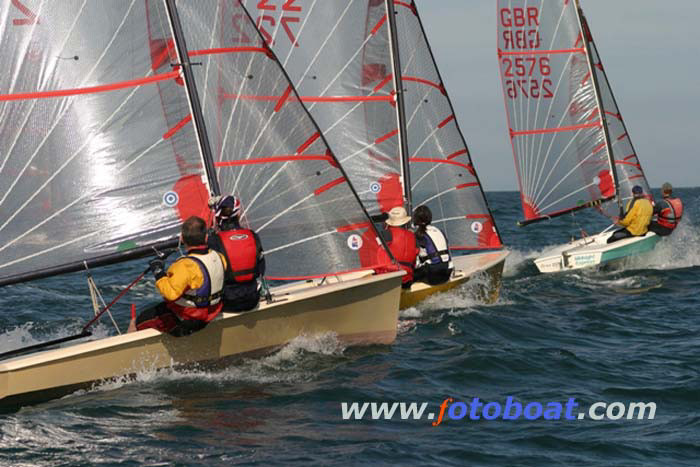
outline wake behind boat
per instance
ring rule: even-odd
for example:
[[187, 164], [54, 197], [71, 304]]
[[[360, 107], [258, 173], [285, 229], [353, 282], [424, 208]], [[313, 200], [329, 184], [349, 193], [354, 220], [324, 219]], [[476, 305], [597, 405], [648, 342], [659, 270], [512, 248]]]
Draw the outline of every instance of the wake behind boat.
[[[522, 0], [498, 0], [498, 55], [509, 126], [525, 219], [520, 225], [525, 225], [592, 208], [612, 219], [621, 219], [634, 204], [633, 190], [634, 186], [649, 199], [654, 199], [614, 97], [590, 30], [577, 1], [555, 1], [534, 5]], [[604, 232], [552, 248], [534, 261], [540, 272], [547, 273], [595, 266], [653, 250], [658, 240], [655, 234], [640, 230], [637, 237], [607, 243], [613, 233]]]

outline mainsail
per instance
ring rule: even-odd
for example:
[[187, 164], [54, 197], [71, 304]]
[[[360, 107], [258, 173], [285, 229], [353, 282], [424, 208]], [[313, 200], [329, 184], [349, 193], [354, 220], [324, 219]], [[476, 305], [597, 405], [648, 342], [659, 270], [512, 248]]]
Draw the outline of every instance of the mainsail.
[[[376, 231], [363, 209], [344, 172], [274, 54], [267, 45], [242, 3], [237, 0], [177, 0], [176, 4], [183, 27], [191, 61], [199, 63], [193, 69], [205, 120], [212, 143], [212, 150], [222, 191], [233, 193], [241, 198], [247, 224], [258, 232], [265, 247], [269, 277], [276, 279], [297, 279], [323, 276], [357, 269], [378, 267], [376, 249], [382, 247]], [[365, 243], [371, 243], [374, 256], [363, 255]]]
[[407, 206], [404, 184], [404, 171], [400, 154], [400, 130], [398, 121], [394, 75], [392, 68], [391, 43], [387, 17], [387, 6], [385, 0], [355, 0], [347, 1], [325, 0], [248, 0], [244, 2], [253, 13], [261, 32], [284, 66], [298, 90], [304, 103], [314, 117], [357, 191], [363, 204], [372, 216], [387, 211], [396, 206]]
[[[618, 107], [586, 19], [581, 10], [579, 10], [582, 26], [582, 33], [581, 40], [585, 39], [588, 44], [595, 78], [598, 84], [602, 106], [604, 110], [605, 119], [610, 139], [610, 145], [615, 163], [615, 168], [618, 178], [618, 198], [623, 209], [633, 197], [631, 188], [635, 185], [641, 186], [647, 196], [652, 197], [651, 190], [640, 163], [620, 111]], [[613, 217], [619, 215], [618, 205], [611, 203], [606, 203], [601, 207], [609, 217]]]
[[[0, 280], [0, 285], [123, 259], [147, 252], [155, 245], [176, 243], [180, 220], [201, 212], [208, 186], [197, 141], [191, 125], [175, 130], [174, 122], [183, 121], [189, 116], [188, 100], [180, 82], [180, 72], [172, 67], [167, 45], [173, 41], [168, 28], [159, 29], [163, 46], [154, 45], [147, 18], [166, 18], [164, 2], [139, 0], [65, 1], [58, 7], [52, 2], [23, 0], [3, 3], [0, 7], [0, 35], [2, 42], [0, 88]], [[205, 191], [202, 197], [188, 196], [192, 188]], [[153, 58], [160, 54], [164, 57], [161, 65]]]
[[545, 219], [615, 199], [620, 182], [610, 147], [610, 138], [601, 107], [602, 100], [598, 90], [598, 76], [593, 73], [575, 1], [563, 0], [534, 3], [527, 0], [498, 0], [498, 55], [510, 131], [520, 186], [522, 203], [526, 221]]
[[408, 141], [407, 156], [409, 161], [412, 201], [413, 206], [427, 205], [433, 213], [433, 223], [445, 232], [451, 243], [450, 248], [456, 250], [467, 250], [500, 248], [502, 244], [475, 170], [464, 138], [457, 121], [455, 112], [440, 74], [414, 1], [395, 1], [397, 41], [400, 56], [402, 89], [406, 112], [406, 133]]

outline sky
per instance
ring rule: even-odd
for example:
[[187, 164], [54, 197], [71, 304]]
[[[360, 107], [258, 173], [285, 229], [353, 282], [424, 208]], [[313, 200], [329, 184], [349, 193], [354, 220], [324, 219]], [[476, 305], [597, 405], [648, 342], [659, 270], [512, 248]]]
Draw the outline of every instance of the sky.
[[[590, 26], [614, 93], [638, 156], [652, 187], [657, 187], [667, 180], [675, 186], [700, 186], [700, 39], [697, 32], [700, 19], [700, 0], [580, 0]], [[497, 9], [495, 0], [416, 0], [431, 45], [485, 191], [518, 190], [512, 151], [508, 137], [503, 95], [499, 76], [496, 49], [496, 29]]]

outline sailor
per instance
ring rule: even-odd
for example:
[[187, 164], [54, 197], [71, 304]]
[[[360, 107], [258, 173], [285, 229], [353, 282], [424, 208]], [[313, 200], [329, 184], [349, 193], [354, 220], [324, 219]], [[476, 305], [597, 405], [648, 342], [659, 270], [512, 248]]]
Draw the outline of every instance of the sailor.
[[209, 246], [226, 257], [228, 265], [226, 271], [223, 292], [224, 310], [237, 312], [253, 310], [258, 304], [260, 297], [260, 288], [257, 280], [265, 274], [265, 260], [261, 242], [257, 234], [252, 230], [243, 228], [240, 224], [240, 218], [242, 211], [240, 200], [233, 195], [212, 198], [209, 203], [215, 210], [216, 229], [209, 236]]
[[649, 230], [660, 236], [668, 236], [673, 232], [680, 222], [682, 218], [684, 209], [682, 201], [678, 198], [672, 197], [673, 189], [671, 183], [664, 183], [662, 186], [662, 193], [663, 199], [654, 206], [654, 214], [657, 216], [655, 221], [650, 224]]
[[437, 285], [447, 282], [451, 277], [454, 267], [445, 234], [439, 229], [431, 224], [432, 220], [432, 213], [427, 206], [419, 206], [414, 210], [413, 223], [416, 228], [415, 236], [419, 249], [419, 253], [414, 274], [414, 282], [424, 282], [431, 285]]
[[616, 241], [635, 236], [645, 236], [653, 215], [653, 204], [645, 197], [643, 187], [635, 185], [632, 190], [633, 198], [628, 204], [626, 208], [626, 215], [616, 223], [624, 228], [614, 232], [606, 243], [612, 243]]
[[[414, 280], [414, 269], [419, 250], [416, 243], [416, 238], [413, 232], [405, 227], [411, 220], [404, 207], [399, 206], [391, 209], [385, 222], [386, 226], [385, 235], [386, 242], [392, 254], [401, 268], [407, 272], [403, 277], [402, 282], [402, 288], [409, 288]], [[383, 264], [388, 262], [387, 254], [380, 248], [378, 256], [378, 263]]]
[[190, 217], [182, 224], [181, 239], [187, 250], [187, 255], [180, 258], [165, 271], [164, 260], [159, 258], [150, 261], [150, 268], [156, 278], [156, 287], [166, 301], [139, 314], [134, 324], [136, 330], [154, 328], [178, 337], [187, 335], [202, 329], [221, 312], [223, 304], [221, 295], [224, 283], [224, 276], [227, 266], [225, 257], [207, 246], [207, 229], [205, 221], [198, 217]]

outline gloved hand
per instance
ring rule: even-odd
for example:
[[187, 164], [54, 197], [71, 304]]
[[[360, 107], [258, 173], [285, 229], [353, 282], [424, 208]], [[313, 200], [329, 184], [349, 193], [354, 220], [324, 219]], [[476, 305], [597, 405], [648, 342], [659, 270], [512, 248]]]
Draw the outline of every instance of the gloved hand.
[[156, 280], [158, 280], [166, 275], [165, 270], [165, 261], [160, 258], [156, 258], [149, 261], [149, 266], [154, 275]]
[[213, 196], [209, 198], [208, 202], [208, 206], [211, 208], [215, 207], [219, 202], [222, 198], [222, 196]]

